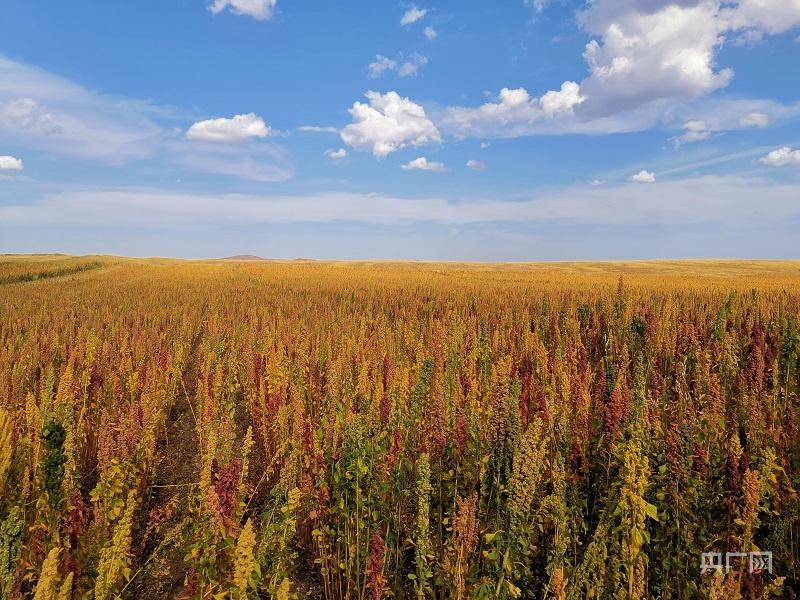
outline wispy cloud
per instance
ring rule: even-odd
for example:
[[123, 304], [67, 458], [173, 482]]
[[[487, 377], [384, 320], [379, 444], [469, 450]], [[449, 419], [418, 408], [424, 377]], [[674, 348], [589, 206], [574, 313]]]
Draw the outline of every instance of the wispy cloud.
[[327, 149], [324, 153], [325, 156], [331, 159], [335, 160], [339, 160], [345, 158], [348, 154], [347, 150], [343, 148], [337, 149]]
[[405, 11], [399, 23], [403, 26], [409, 25], [414, 23], [424, 18], [429, 10], [425, 9], [420, 9], [414, 6]]
[[143, 102], [105, 96], [75, 84], [68, 80], [40, 69], [0, 56], [0, 135], [7, 140], [13, 140], [17, 145], [60, 155], [94, 159], [115, 164], [146, 158], [155, 154], [165, 135], [164, 129], [155, 121], [155, 117], [169, 115], [169, 110]]
[[375, 56], [375, 60], [367, 66], [367, 76], [373, 79], [376, 79], [389, 72], [396, 72], [399, 77], [404, 77], [416, 75], [421, 67], [427, 64], [428, 60], [424, 55], [415, 52], [406, 60], [404, 60], [402, 54], [395, 60], [379, 54]]
[[298, 131], [310, 133], [332, 133], [334, 134], [339, 133], [339, 129], [337, 127], [329, 126], [318, 126], [307, 125], [298, 127]]
[[412, 198], [366, 193], [330, 193], [264, 196], [232, 194], [213, 195], [180, 193], [161, 189], [77, 190], [45, 195], [38, 200], [0, 206], [0, 227], [33, 226], [56, 224], [67, 226], [89, 226], [176, 227], [200, 225], [233, 225], [342, 222], [391, 225], [427, 223], [442, 225], [463, 225], [479, 223], [557, 222], [566, 224], [636, 226], [652, 224], [659, 227], [712, 226], [768, 227], [800, 220], [800, 184], [773, 183], [759, 178], [733, 177], [702, 177], [676, 181], [660, 182], [645, 186], [630, 184], [583, 185], [567, 186], [533, 194], [522, 200], [483, 199], [455, 201], [440, 197]]
[[227, 176], [261, 182], [285, 181], [294, 175], [294, 171], [290, 166], [286, 151], [279, 145], [269, 142], [254, 142], [236, 145], [223, 145], [213, 142], [201, 142], [182, 140], [169, 144], [168, 160], [175, 167], [186, 170]]
[[[262, 141], [256, 146], [246, 141], [278, 134], [257, 115], [247, 114], [195, 122], [184, 136], [182, 128], [174, 125], [186, 122], [186, 117], [167, 107], [162, 107], [146, 102], [102, 95], [49, 72], [0, 56], [0, 135], [18, 147], [40, 151], [56, 157], [77, 158], [118, 165], [154, 158], [178, 168], [261, 181], [281, 181], [293, 176], [284, 150], [275, 143]], [[217, 142], [239, 142], [235, 148]]]

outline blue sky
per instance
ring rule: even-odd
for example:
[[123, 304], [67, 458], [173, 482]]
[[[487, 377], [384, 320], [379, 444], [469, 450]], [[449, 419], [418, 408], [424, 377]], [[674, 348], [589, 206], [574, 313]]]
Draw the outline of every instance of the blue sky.
[[278, 257], [480, 260], [541, 260], [700, 257], [800, 258], [800, 0], [672, 0], [511, 0], [507, 2], [298, 2], [286, 0], [188, 0], [173, 2], [103, 3], [5, 0], [0, 21], [0, 252], [58, 252], [207, 257], [244, 253]]

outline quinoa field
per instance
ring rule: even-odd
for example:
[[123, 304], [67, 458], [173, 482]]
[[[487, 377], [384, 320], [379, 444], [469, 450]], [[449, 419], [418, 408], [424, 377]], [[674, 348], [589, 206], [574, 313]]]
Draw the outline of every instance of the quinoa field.
[[715, 261], [603, 263], [490, 264], [141, 259], [0, 255], [0, 599], [358, 599], [723, 599], [798, 598], [800, 582], [800, 263]]

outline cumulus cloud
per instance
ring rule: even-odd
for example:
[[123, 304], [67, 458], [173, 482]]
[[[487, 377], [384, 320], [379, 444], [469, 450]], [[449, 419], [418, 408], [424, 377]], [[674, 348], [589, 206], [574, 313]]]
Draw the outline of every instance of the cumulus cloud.
[[447, 169], [443, 163], [434, 161], [428, 161], [426, 157], [420, 157], [400, 166], [404, 170], [420, 170], [436, 172], [443, 172]]
[[264, 121], [261, 117], [253, 113], [234, 115], [234, 118], [219, 118], [200, 121], [193, 124], [188, 130], [186, 134], [187, 139], [214, 142], [222, 142], [226, 143], [242, 141], [251, 138], [263, 138], [275, 133]]
[[432, 40], [436, 38], [438, 34], [434, 27], [430, 26], [426, 26], [423, 32], [425, 36], [428, 40]]
[[212, 13], [217, 14], [227, 9], [237, 15], [251, 17], [257, 20], [268, 20], [272, 18], [277, 4], [277, 0], [214, 0], [213, 4], [209, 7]]
[[404, 13], [401, 19], [400, 24], [404, 26], [412, 24], [424, 18], [428, 11], [427, 9], [420, 9], [415, 6], [413, 6]]
[[[714, 92], [725, 88], [734, 76], [733, 69], [717, 66], [717, 54], [727, 38], [736, 37], [753, 40], [762, 35], [775, 35], [800, 26], [800, 2], [781, 0], [593, 0], [577, 15], [578, 25], [590, 37], [583, 54], [589, 72], [581, 82], [565, 82], [560, 91], [545, 92], [538, 101], [524, 89], [516, 96], [527, 100], [512, 107], [503, 101], [475, 108], [453, 107], [446, 111], [445, 122], [457, 135], [479, 135], [505, 137], [549, 133], [606, 133], [644, 130], [659, 124], [679, 125], [685, 106], [702, 101]], [[709, 132], [763, 125], [747, 119], [745, 112], [723, 122], [707, 123]], [[551, 108], [552, 121], [542, 120], [545, 107]], [[768, 122], [774, 120], [769, 112], [760, 110]], [[740, 99], [729, 99], [730, 105], [741, 106]], [[787, 108], [775, 106], [775, 113]], [[699, 133], [693, 132], [688, 136], [696, 138]]]
[[262, 118], [252, 113], [226, 118], [212, 119], [198, 122], [190, 127], [183, 139], [170, 142], [168, 146], [171, 161], [178, 167], [192, 170], [261, 182], [285, 181], [294, 175], [286, 150], [274, 142], [263, 139], [278, 133], [266, 125]]
[[471, 159], [466, 162], [466, 166], [470, 169], [474, 171], [484, 171], [486, 168], [486, 163], [482, 161], [474, 159]]
[[396, 151], [409, 146], [417, 147], [442, 141], [440, 132], [427, 116], [423, 107], [393, 91], [383, 94], [369, 90], [365, 95], [369, 104], [355, 102], [349, 111], [353, 121], [341, 131], [341, 138], [346, 145], [361, 151], [370, 151], [378, 158], [383, 158]]
[[523, 88], [511, 89], [503, 87], [495, 101], [485, 103], [477, 108], [452, 107], [447, 110], [443, 121], [447, 127], [458, 135], [489, 133], [502, 129], [513, 131], [518, 128], [524, 130], [533, 125], [561, 116], [572, 115], [575, 106], [581, 104], [585, 99], [581, 94], [580, 86], [574, 82], [564, 82], [559, 91], [549, 91], [539, 98], [531, 97], [527, 90]]
[[539, 100], [542, 110], [547, 117], [551, 117], [561, 114], [572, 114], [574, 107], [587, 100], [580, 92], [580, 86], [576, 83], [571, 81], [567, 81], [562, 84], [560, 91], [547, 91]]
[[760, 162], [766, 165], [775, 167], [792, 166], [800, 166], [800, 149], [794, 150], [787, 146], [773, 151], [760, 159]]
[[597, 0], [579, 15], [580, 24], [593, 38], [586, 46], [584, 55], [591, 74], [581, 85], [591, 100], [586, 107], [588, 113], [604, 114], [657, 101], [701, 97], [728, 85], [735, 73], [729, 68], [716, 69], [716, 56], [727, 35], [747, 33], [752, 41], [762, 34], [775, 35], [800, 25], [800, 3], [795, 0]]
[[395, 71], [399, 77], [404, 77], [416, 75], [420, 67], [424, 66], [428, 61], [426, 57], [418, 53], [414, 53], [408, 60], [403, 61], [402, 56], [397, 60], [391, 59], [385, 56], [378, 54], [373, 62], [368, 65], [367, 70], [368, 77], [375, 79], [387, 72]]
[[584, 55], [591, 74], [581, 85], [591, 99], [586, 111], [599, 115], [634, 108], [655, 100], [699, 97], [726, 86], [734, 75], [731, 69], [714, 70], [715, 52], [722, 40], [718, 17], [719, 3], [713, 0], [684, 0], [677, 2], [662, 0], [641, 0], [630, 2], [619, 0], [598, 0], [580, 15], [580, 24], [594, 38], [586, 44]]
[[23, 171], [23, 162], [19, 159], [12, 156], [5, 155], [0, 157], [0, 170]]
[[633, 175], [628, 180], [635, 183], [655, 183], [656, 179], [655, 174], [646, 170], [641, 170], [640, 172]]
[[329, 149], [324, 152], [324, 155], [329, 158], [335, 160], [344, 158], [348, 155], [347, 150], [343, 148], [337, 149]]

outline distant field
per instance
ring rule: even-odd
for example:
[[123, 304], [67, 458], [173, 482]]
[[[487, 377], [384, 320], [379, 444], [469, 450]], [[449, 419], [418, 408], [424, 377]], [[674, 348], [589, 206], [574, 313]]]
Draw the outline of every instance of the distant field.
[[[754, 261], [499, 264], [269, 261], [247, 256], [205, 261], [88, 257], [0, 255], [0, 598], [359, 598], [516, 598], [597, 599], [798, 597], [800, 554], [800, 262]], [[701, 556], [708, 552], [744, 552], [746, 561], [728, 573], [700, 573]], [[772, 551], [772, 572], [747, 572], [748, 552]]]
[[21, 283], [77, 274], [98, 268], [104, 265], [103, 261], [86, 258], [58, 257], [49, 255], [31, 256], [0, 255], [0, 284]]
[[109, 256], [72, 257], [65, 255], [8, 255], [0, 255], [0, 278], [43, 273], [56, 273], [100, 266], [146, 266], [172, 267], [177, 271], [205, 266], [209, 273], [219, 269], [232, 268], [256, 275], [272, 275], [278, 272], [292, 278], [315, 275], [351, 276], [356, 278], [363, 273], [379, 273], [383, 280], [409, 275], [436, 278], [465, 279], [488, 276], [495, 281], [502, 282], [550, 280], [572, 284], [617, 281], [620, 276], [634, 277], [635, 284], [658, 285], [677, 282], [694, 286], [720, 283], [737, 288], [748, 287], [796, 286], [800, 280], [800, 261], [690, 260], [666, 261], [506, 263], [463, 263], [420, 261], [327, 261], [305, 260], [268, 260], [248, 255], [206, 260], [186, 260], [162, 258], [140, 259]]

